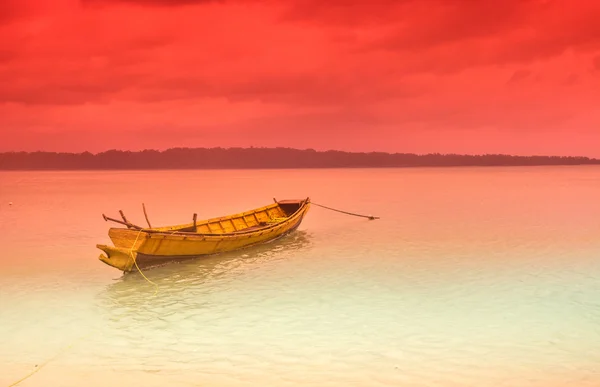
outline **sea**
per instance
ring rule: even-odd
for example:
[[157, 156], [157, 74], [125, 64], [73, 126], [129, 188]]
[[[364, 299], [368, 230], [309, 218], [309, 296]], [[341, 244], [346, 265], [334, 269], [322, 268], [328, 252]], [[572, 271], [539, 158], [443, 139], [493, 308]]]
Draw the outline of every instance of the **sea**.
[[[542, 166], [538, 167], [475, 167], [360, 169], [96, 171], [0, 171], [0, 386], [268, 386], [555, 387], [559, 386], [600, 387], [600, 166]], [[101, 262], [96, 244], [110, 244], [107, 233], [111, 225], [101, 215], [117, 218], [121, 209], [130, 221], [145, 226], [142, 202], [153, 226], [191, 222], [194, 212], [202, 219], [244, 211], [280, 200], [309, 198], [316, 204], [379, 219], [352, 216], [313, 205], [298, 230], [278, 240], [247, 249], [125, 274]]]

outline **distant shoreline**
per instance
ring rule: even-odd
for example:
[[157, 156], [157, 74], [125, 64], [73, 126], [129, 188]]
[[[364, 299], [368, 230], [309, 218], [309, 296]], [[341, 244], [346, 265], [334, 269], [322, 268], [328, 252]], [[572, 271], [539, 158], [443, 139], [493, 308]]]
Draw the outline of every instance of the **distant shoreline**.
[[439, 168], [449, 169], [456, 168], [483, 168], [496, 169], [509, 167], [522, 168], [557, 167], [573, 167], [600, 166], [600, 162], [593, 164], [549, 164], [527, 165], [442, 165], [420, 166], [380, 166], [336, 167], [283, 167], [279, 168], [275, 167], [217, 167], [161, 168], [63, 168], [4, 168], [0, 167], [0, 172], [96, 172], [159, 171], [229, 171], [278, 170], [325, 170], [329, 169], [334, 170], [384, 169], [416, 169]]
[[422, 155], [407, 153], [320, 151], [309, 149], [304, 150], [289, 148], [255, 148], [174, 148], [163, 151], [152, 150], [136, 151], [124, 151], [112, 150], [95, 154], [89, 152], [77, 153], [31, 152], [8, 152], [0, 153], [0, 170], [48, 171], [107, 170], [195, 170], [246, 169], [331, 169], [445, 167], [560, 166], [600, 165], [600, 159], [586, 157], [548, 156], [517, 156], [501, 154], [468, 155], [435, 153]]

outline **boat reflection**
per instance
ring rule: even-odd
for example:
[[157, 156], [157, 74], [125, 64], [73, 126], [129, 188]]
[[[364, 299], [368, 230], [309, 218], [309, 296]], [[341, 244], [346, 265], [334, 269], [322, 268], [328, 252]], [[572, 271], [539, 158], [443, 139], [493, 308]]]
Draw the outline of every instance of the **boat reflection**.
[[[176, 262], [142, 271], [146, 278], [138, 272], [125, 273], [98, 295], [99, 307], [106, 310], [123, 307], [139, 310], [146, 307], [160, 307], [167, 303], [176, 302], [180, 295], [199, 297], [205, 293], [216, 291], [221, 287], [226, 286], [238, 277], [246, 274], [250, 271], [263, 269], [274, 262], [287, 259], [296, 252], [308, 248], [311, 243], [311, 235], [305, 231], [299, 230], [272, 241], [241, 250]], [[196, 298], [196, 302], [202, 302], [202, 298]]]

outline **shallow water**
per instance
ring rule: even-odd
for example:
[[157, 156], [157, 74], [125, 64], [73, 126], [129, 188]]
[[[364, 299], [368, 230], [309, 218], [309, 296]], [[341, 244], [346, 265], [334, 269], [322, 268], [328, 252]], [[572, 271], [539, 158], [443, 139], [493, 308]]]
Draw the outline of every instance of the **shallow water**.
[[[55, 172], [0, 172], [0, 385], [8, 385], [35, 371], [18, 386], [142, 385], [147, 386], [365, 385], [426, 386], [600, 386], [600, 167], [538, 167], [534, 168], [464, 168], [320, 170]], [[109, 243], [101, 213], [114, 216], [122, 208], [130, 220], [143, 224], [141, 201], [146, 204], [152, 224], [189, 221], [195, 211], [201, 219], [269, 204], [274, 196], [279, 199], [311, 197], [314, 202], [354, 212], [382, 216], [374, 222], [313, 207], [299, 230], [280, 240], [246, 250], [144, 271], [151, 284], [138, 273], [124, 275], [99, 261], [95, 243]]]

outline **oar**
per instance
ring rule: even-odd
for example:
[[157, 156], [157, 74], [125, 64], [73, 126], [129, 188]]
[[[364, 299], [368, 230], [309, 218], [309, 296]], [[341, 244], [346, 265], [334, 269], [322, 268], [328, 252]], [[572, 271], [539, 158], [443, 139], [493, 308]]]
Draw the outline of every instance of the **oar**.
[[108, 217], [104, 214], [102, 214], [103, 217], [105, 221], [110, 221], [124, 225], [128, 227], [129, 228], [133, 228], [139, 230], [143, 230], [143, 228], [139, 226], [133, 224], [127, 221], [122, 221]]
[[152, 227], [149, 220], [146, 210], [145, 204], [143, 202], [142, 205], [145, 218], [150, 229], [151, 227], [152, 229]]

